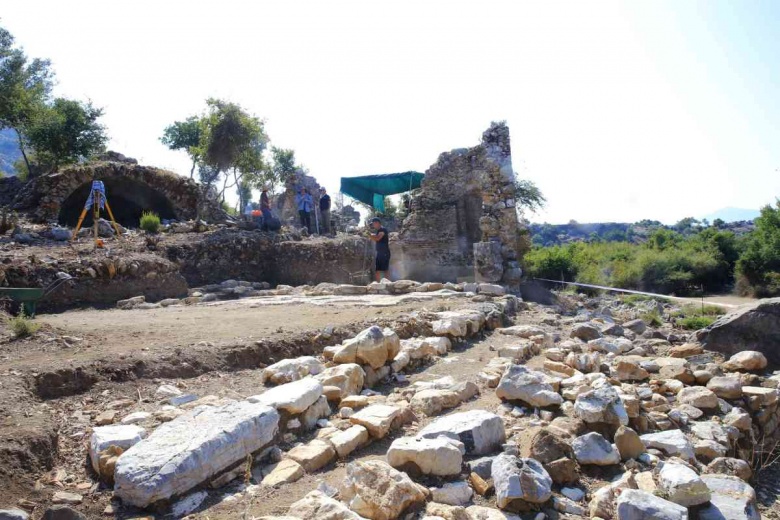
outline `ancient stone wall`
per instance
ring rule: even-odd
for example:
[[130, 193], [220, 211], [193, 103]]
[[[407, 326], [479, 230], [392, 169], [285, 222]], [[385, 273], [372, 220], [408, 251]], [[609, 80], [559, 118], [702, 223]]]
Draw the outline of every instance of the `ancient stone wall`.
[[[368, 239], [343, 235], [336, 239], [321, 239], [291, 240], [280, 234], [245, 231], [222, 230], [213, 234], [199, 243], [168, 247], [166, 256], [179, 265], [182, 274], [191, 286], [222, 282], [228, 279], [233, 279], [291, 285], [316, 284], [321, 282], [352, 283], [359, 273], [368, 273], [374, 264], [374, 250]], [[356, 280], [360, 283], [366, 283], [366, 275]]]
[[135, 227], [141, 211], [148, 210], [157, 212], [161, 217], [182, 220], [201, 218], [212, 222], [225, 220], [227, 216], [220, 206], [213, 192], [189, 179], [165, 170], [124, 162], [98, 162], [68, 168], [56, 173], [41, 176], [24, 185], [14, 199], [13, 209], [29, 213], [31, 219], [38, 222], [57, 220], [64, 224], [73, 225], [87, 199], [92, 180], [103, 180], [106, 186], [108, 200], [118, 220], [124, 220], [121, 224]]
[[475, 277], [478, 281], [500, 282], [513, 286], [517, 285], [520, 275], [518, 254], [520, 234], [514, 200], [514, 183], [508, 127], [503, 123], [493, 123], [483, 135], [481, 145], [468, 149], [457, 149], [440, 155], [436, 163], [427, 170], [419, 194], [412, 199], [410, 213], [397, 237], [391, 241], [391, 276], [422, 281], [455, 281], [459, 279]]
[[114, 306], [118, 300], [141, 295], [152, 301], [168, 298], [187, 296], [188, 287], [176, 264], [154, 254], [123, 251], [121, 257], [107, 258], [103, 252], [97, 250], [95, 253], [54, 263], [37, 262], [24, 264], [12, 263], [0, 266], [0, 284], [12, 287], [46, 287], [56, 280], [58, 272], [63, 271], [74, 277], [72, 282], [62, 284], [39, 302], [38, 310], [46, 312], [59, 311], [82, 306]]

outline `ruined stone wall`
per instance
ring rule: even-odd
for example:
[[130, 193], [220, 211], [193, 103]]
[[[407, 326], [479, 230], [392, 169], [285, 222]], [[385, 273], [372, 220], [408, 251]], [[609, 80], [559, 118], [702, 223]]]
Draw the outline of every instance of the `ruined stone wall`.
[[[350, 283], [354, 280], [349, 275], [372, 269], [374, 261], [374, 249], [366, 238], [341, 235], [338, 239], [319, 239], [291, 240], [281, 234], [246, 231], [223, 230], [213, 234], [200, 243], [172, 246], [167, 249], [167, 257], [178, 264], [182, 274], [191, 286], [218, 283], [228, 279], [233, 279], [291, 285], [316, 284], [321, 282]], [[365, 283], [365, 276], [360, 278], [360, 283]]]
[[512, 168], [508, 126], [503, 123], [494, 123], [483, 135], [481, 145], [468, 149], [457, 149], [440, 155], [436, 163], [427, 170], [419, 194], [412, 200], [410, 213], [397, 237], [391, 241], [391, 276], [422, 281], [455, 281], [459, 278], [475, 277], [478, 281], [501, 282], [514, 286], [519, 282], [519, 269], [518, 256], [520, 235], [514, 201], [514, 173]]
[[[276, 197], [276, 210], [283, 225], [292, 225], [295, 227], [300, 227], [300, 222], [295, 197], [298, 193], [301, 187], [306, 188], [313, 199], [315, 208], [318, 210], [319, 192], [320, 186], [314, 177], [306, 175], [302, 170], [286, 182], [284, 192]], [[315, 227], [314, 215], [312, 215], [312, 226]]]
[[[69, 198], [76, 193], [81, 208], [86, 200], [81, 191], [87, 194], [92, 180], [103, 180], [106, 184], [108, 200], [116, 213], [122, 211], [123, 200], [127, 201], [126, 205], [138, 205], [144, 201], [134, 200], [144, 191], [147, 200], [160, 200], [165, 209], [169, 206], [174, 218], [181, 220], [200, 218], [213, 222], [225, 220], [227, 216], [220, 206], [213, 192], [189, 179], [165, 170], [124, 162], [99, 162], [67, 168], [59, 172], [40, 176], [23, 186], [15, 198], [13, 205], [14, 210], [27, 212], [33, 221], [40, 222], [61, 219], [61, 209], [70, 203]], [[157, 208], [150, 207], [143, 209], [153, 210]]]
[[56, 280], [58, 272], [63, 271], [72, 276], [74, 281], [61, 285], [39, 302], [38, 310], [45, 312], [61, 311], [82, 306], [113, 306], [119, 300], [141, 295], [152, 301], [169, 298], [186, 296], [188, 288], [186, 282], [179, 272], [177, 265], [155, 254], [123, 251], [121, 257], [107, 258], [101, 250], [88, 255], [53, 263], [10, 263], [0, 266], [0, 284], [11, 287], [46, 287]]

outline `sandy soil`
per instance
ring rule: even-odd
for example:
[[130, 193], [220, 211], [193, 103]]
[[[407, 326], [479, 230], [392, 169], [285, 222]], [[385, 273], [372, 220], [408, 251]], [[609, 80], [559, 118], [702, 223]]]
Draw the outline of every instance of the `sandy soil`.
[[0, 370], [25, 368], [32, 369], [50, 368], [63, 362], [80, 364], [110, 356], [147, 355], [200, 345], [214, 348], [250, 343], [259, 340], [281, 340], [297, 334], [390, 318], [404, 313], [423, 310], [436, 311], [468, 304], [460, 297], [436, 297], [422, 293], [418, 295], [362, 297], [335, 297], [312, 299], [317, 304], [303, 303], [303, 298], [280, 297], [254, 298], [192, 306], [177, 306], [146, 310], [78, 310], [59, 314], [41, 315], [35, 320], [54, 336], [68, 336], [81, 339], [64, 347], [62, 342], [21, 342], [15, 341], [0, 343]]

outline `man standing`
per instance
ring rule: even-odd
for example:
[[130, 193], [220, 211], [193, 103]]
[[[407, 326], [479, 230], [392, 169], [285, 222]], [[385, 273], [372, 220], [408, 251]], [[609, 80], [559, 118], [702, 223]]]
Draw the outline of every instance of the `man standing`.
[[301, 187], [298, 195], [296, 195], [295, 201], [299, 214], [301, 226], [304, 227], [311, 233], [311, 212], [313, 208], [313, 201], [311, 196], [304, 187]]
[[389, 267], [390, 258], [389, 239], [387, 230], [381, 224], [381, 220], [375, 217], [371, 221], [371, 226], [375, 232], [370, 234], [369, 238], [376, 243], [376, 249], [375, 278], [377, 282], [386, 277]]
[[270, 202], [268, 192], [269, 189], [267, 185], [263, 185], [260, 200], [260, 208], [263, 212], [265, 216], [267, 210], [270, 213], [271, 206], [270, 208]]
[[326, 190], [323, 186], [320, 190], [320, 198], [319, 203], [321, 218], [322, 229], [321, 234], [330, 235], [330, 215], [331, 201], [330, 196], [326, 192]]

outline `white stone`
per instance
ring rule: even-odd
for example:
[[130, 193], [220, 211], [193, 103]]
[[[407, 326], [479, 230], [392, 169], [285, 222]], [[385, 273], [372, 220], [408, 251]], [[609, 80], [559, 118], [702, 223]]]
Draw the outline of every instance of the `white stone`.
[[616, 520], [688, 520], [688, 510], [686, 508], [647, 492], [638, 490], [626, 489], [621, 492], [617, 500], [616, 513]]
[[362, 516], [374, 520], [389, 520], [398, 518], [404, 510], [413, 504], [423, 502], [429, 493], [425, 487], [415, 483], [405, 473], [399, 472], [383, 461], [377, 460], [352, 462], [346, 466], [346, 476], [340, 489], [340, 498], [348, 503], [350, 509]]
[[682, 464], [670, 462], [666, 462], [661, 469], [658, 476], [659, 488], [664, 492], [667, 499], [682, 506], [689, 507], [707, 503], [710, 499], [710, 493], [708, 488], [698, 474], [687, 466]]
[[319, 374], [324, 368], [318, 359], [312, 356], [303, 356], [296, 358], [282, 360], [267, 367], [261, 374], [261, 383], [270, 382], [274, 384], [282, 384], [297, 380], [307, 376]]
[[432, 500], [435, 502], [455, 506], [463, 506], [470, 501], [473, 495], [473, 491], [466, 481], [457, 481], [459, 482], [446, 483], [441, 487], [434, 487], [430, 488]]
[[677, 399], [680, 403], [690, 405], [703, 410], [711, 410], [718, 407], [718, 396], [712, 391], [706, 388], [698, 386], [697, 386], [683, 388], [677, 395]]
[[478, 293], [483, 294], [494, 296], [502, 296], [506, 294], [506, 290], [503, 286], [495, 284], [483, 283], [478, 283]]
[[728, 475], [717, 474], [709, 475], [704, 474], [701, 478], [707, 486], [711, 494], [710, 504], [699, 509], [697, 517], [701, 520], [760, 520], [761, 516], [756, 505], [756, 493], [752, 487], [737, 477]]
[[365, 379], [365, 372], [358, 364], [350, 363], [335, 366], [324, 370], [314, 378], [320, 381], [323, 386], [332, 386], [340, 388], [342, 392], [341, 398], [352, 395], [359, 394], [363, 387]]
[[401, 412], [400, 408], [394, 406], [379, 404], [374, 404], [366, 407], [352, 415], [349, 419], [353, 424], [363, 425], [374, 438], [383, 438], [389, 431], [396, 416]]
[[466, 508], [466, 512], [472, 520], [521, 520], [520, 516], [505, 512], [497, 509], [477, 505], [473, 505]]
[[368, 430], [364, 426], [358, 425], [354, 425], [349, 428], [335, 434], [328, 439], [334, 447], [339, 457], [343, 458], [347, 457], [350, 453], [368, 442], [369, 438]]
[[585, 492], [579, 488], [563, 487], [560, 492], [566, 497], [576, 502], [582, 501], [585, 497]]
[[364, 520], [361, 516], [351, 510], [339, 501], [329, 497], [321, 491], [315, 490], [309, 493], [300, 500], [292, 504], [289, 509], [285, 518], [305, 520]]
[[432, 331], [435, 335], [458, 337], [463, 337], [467, 335], [468, 331], [468, 323], [463, 317], [452, 317], [436, 320], [431, 323]]
[[100, 452], [113, 445], [126, 450], [141, 441], [146, 435], [145, 429], [135, 425], [108, 425], [110, 426], [95, 427], [90, 439], [89, 453], [92, 466], [95, 472], [99, 473], [99, 456]]
[[327, 398], [323, 395], [321, 395], [314, 404], [307, 408], [304, 412], [300, 414], [298, 418], [300, 421], [303, 429], [307, 431], [313, 429], [318, 425], [320, 420], [329, 417], [331, 410]]
[[491, 475], [494, 481], [496, 496], [496, 502], [499, 508], [505, 508], [510, 505], [512, 501], [517, 499], [536, 504], [545, 503], [552, 496], [552, 479], [542, 465], [534, 459], [519, 457], [505, 453], [501, 453], [494, 459], [491, 470]]
[[435, 438], [441, 436], [446, 436], [460, 441], [465, 445], [467, 453], [476, 454], [488, 454], [498, 449], [506, 440], [503, 421], [498, 415], [482, 410], [472, 410], [464, 412], [454, 413], [437, 419], [418, 432], [418, 438]]
[[586, 423], [604, 423], [619, 426], [628, 424], [628, 415], [618, 393], [612, 386], [606, 385], [591, 391], [578, 395], [574, 407], [575, 414]]
[[761, 370], [767, 367], [767, 359], [761, 352], [755, 351], [742, 351], [735, 354], [727, 361], [722, 365], [725, 370], [736, 371], [741, 370], [750, 371]]
[[130, 425], [140, 423], [145, 421], [151, 418], [152, 414], [149, 412], [140, 411], [138, 412], [134, 412], [122, 418], [121, 423], [125, 425]]
[[244, 401], [232, 403], [219, 407], [199, 407], [159, 427], [148, 437], [133, 446], [119, 457], [116, 465], [114, 494], [126, 504], [143, 507], [157, 501], [180, 495], [267, 445], [272, 441], [278, 428], [279, 414], [274, 408]]
[[268, 390], [262, 394], [251, 396], [246, 399], [250, 402], [263, 404], [278, 409], [284, 410], [292, 414], [297, 414], [304, 411], [317, 401], [323, 392], [323, 385], [315, 379], [310, 377], [306, 377], [299, 380], [277, 386]]
[[443, 476], [459, 475], [461, 468], [465, 447], [460, 441], [456, 441], [447, 437], [439, 437], [430, 439], [409, 437], [404, 437], [394, 440], [387, 452], [387, 461], [393, 467], [403, 469], [410, 463], [422, 473]]
[[182, 391], [174, 385], [163, 384], [155, 392], [155, 398], [163, 400], [168, 398], [182, 395]]
[[171, 508], [171, 515], [175, 518], [180, 518], [188, 515], [196, 510], [208, 496], [207, 491], [199, 491], [190, 494], [176, 502]]
[[587, 465], [591, 465], [606, 466], [620, 463], [621, 458], [618, 449], [597, 432], [591, 432], [582, 436], [575, 438], [572, 442], [572, 447], [576, 459], [580, 464]]
[[685, 435], [680, 429], [660, 432], [641, 435], [640, 438], [646, 448], [652, 448], [660, 450], [668, 456], [678, 456], [687, 461], [691, 461], [695, 460], [695, 453], [692, 445]]
[[507, 400], [520, 400], [534, 407], [543, 407], [562, 404], [563, 399], [547, 381], [546, 377], [543, 373], [530, 370], [522, 365], [510, 365], [502, 377], [496, 390], [497, 397]]
[[344, 342], [341, 347], [334, 351], [333, 361], [337, 363], [357, 363], [366, 364], [375, 369], [382, 367], [388, 359], [393, 359], [400, 349], [400, 342], [398, 336], [390, 329], [382, 329], [376, 325], [362, 331], [355, 337]]

